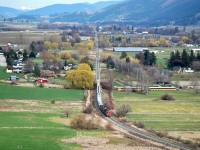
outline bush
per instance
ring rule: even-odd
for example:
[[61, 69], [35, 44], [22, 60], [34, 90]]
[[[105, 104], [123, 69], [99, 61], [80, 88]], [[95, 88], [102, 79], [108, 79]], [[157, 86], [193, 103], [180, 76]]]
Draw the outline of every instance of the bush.
[[130, 113], [131, 111], [131, 107], [128, 105], [124, 105], [120, 106], [120, 107], [116, 109], [115, 115], [118, 117], [125, 117], [129, 111]]
[[145, 128], [145, 126], [142, 122], [134, 122], [134, 125], [138, 127], [139, 128], [143, 128], [141, 129]]
[[96, 126], [93, 122], [93, 120], [89, 119], [88, 121], [85, 116], [85, 115], [82, 114], [78, 116], [73, 119], [72, 120], [70, 124], [70, 125], [73, 129], [86, 130], [96, 129], [98, 128], [97, 125]]
[[176, 99], [172, 96], [168, 94], [166, 94], [162, 96], [161, 99], [162, 100], [171, 100], [171, 101]]
[[55, 104], [55, 100], [53, 100], [52, 99], [51, 104]]
[[90, 105], [89, 104], [87, 108], [85, 108], [85, 111], [84, 109], [83, 113], [90, 114], [93, 112], [93, 108], [91, 104]]
[[105, 127], [106, 129], [106, 130], [110, 131], [114, 131], [114, 129], [111, 123], [109, 122], [108, 122]]

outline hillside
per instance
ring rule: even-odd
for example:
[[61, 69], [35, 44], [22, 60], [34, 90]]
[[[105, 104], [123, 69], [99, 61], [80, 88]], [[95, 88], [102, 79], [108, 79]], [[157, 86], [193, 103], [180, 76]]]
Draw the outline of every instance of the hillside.
[[0, 6], [0, 15], [5, 16], [14, 16], [20, 13], [20, 11], [12, 8], [6, 7], [4, 7]]
[[101, 9], [110, 5], [112, 5], [120, 2], [114, 1], [109, 1], [107, 2], [100, 2], [92, 4], [88, 3], [84, 3], [68, 4], [57, 4], [44, 7], [39, 9], [34, 9], [36, 10], [29, 11], [23, 14], [30, 15], [47, 15], [61, 13], [71, 13], [87, 11], [95, 11], [99, 9]]
[[194, 20], [196, 19], [196, 15], [200, 12], [200, 1], [198, 0], [146, 0], [130, 0], [123, 2], [103, 9], [97, 13], [92, 17], [92, 21], [99, 21], [100, 19], [106, 21], [121, 21], [119, 20], [128, 21], [126, 20], [137, 23], [138, 22], [142, 23], [143, 22], [147, 23], [148, 22], [157, 22], [162, 21], [160, 22], [167, 21], [177, 21], [178, 18], [180, 23], [185, 21], [186, 20], [190, 19]]

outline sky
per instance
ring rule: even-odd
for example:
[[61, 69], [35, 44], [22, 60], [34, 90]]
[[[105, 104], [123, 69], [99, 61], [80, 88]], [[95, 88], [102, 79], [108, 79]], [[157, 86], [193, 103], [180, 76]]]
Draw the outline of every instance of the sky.
[[50, 5], [57, 4], [66, 4], [79, 3], [83, 3], [87, 2], [89, 3], [93, 3], [101, 1], [118, 1], [116, 0], [0, 0], [0, 6], [10, 7], [12, 8], [26, 10], [34, 9], [39, 8]]

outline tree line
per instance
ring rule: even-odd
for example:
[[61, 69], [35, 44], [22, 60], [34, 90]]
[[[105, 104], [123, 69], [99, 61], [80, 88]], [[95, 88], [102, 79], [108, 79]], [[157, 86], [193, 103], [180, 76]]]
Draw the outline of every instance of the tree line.
[[189, 54], [185, 48], [181, 53], [178, 51], [180, 50], [178, 50], [171, 52], [170, 57], [168, 63], [168, 68], [172, 69], [175, 66], [179, 66], [187, 68], [187, 67], [191, 67], [195, 61], [200, 61], [200, 54], [199, 52], [195, 55], [194, 51], [192, 49]]

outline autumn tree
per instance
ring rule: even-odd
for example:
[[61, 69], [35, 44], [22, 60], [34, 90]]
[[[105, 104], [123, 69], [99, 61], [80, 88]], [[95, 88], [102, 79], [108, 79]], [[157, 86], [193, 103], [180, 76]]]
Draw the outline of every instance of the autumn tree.
[[51, 49], [51, 42], [50, 41], [46, 41], [45, 40], [44, 45], [47, 50]]
[[62, 47], [65, 49], [71, 49], [72, 47], [71, 43], [69, 42], [62, 42]]
[[81, 64], [75, 69], [77, 70], [72, 70], [68, 71], [66, 75], [67, 83], [67, 87], [71, 88], [80, 89], [91, 89], [93, 88], [94, 76], [90, 67], [88, 64]]
[[58, 43], [57, 42], [53, 42], [52, 44], [51, 42], [51, 48], [55, 50], [58, 49]]

